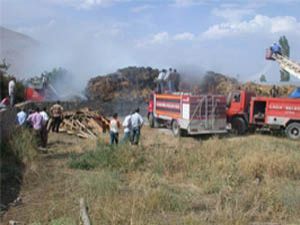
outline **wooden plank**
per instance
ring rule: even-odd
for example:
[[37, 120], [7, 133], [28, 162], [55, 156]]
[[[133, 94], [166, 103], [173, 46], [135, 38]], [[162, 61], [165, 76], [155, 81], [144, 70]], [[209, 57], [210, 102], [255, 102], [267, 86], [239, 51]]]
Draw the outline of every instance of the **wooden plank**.
[[88, 214], [88, 210], [84, 200], [83, 198], [80, 198], [80, 220], [82, 221], [83, 225], [91, 225], [90, 219]]

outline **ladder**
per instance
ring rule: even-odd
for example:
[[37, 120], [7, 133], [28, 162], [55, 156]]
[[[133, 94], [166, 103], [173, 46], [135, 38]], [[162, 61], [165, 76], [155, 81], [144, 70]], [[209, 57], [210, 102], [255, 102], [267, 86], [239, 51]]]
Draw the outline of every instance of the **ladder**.
[[277, 54], [273, 54], [272, 57], [273, 58], [275, 59], [282, 69], [286, 71], [292, 75], [293, 75], [299, 79], [300, 79], [300, 64], [297, 63], [284, 56]]

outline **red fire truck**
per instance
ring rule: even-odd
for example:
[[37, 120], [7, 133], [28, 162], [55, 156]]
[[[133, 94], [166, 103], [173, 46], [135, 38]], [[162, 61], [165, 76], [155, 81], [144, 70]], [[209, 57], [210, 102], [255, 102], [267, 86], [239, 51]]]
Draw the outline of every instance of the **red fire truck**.
[[161, 94], [153, 93], [150, 98], [148, 112], [148, 116], [150, 127], [166, 126], [171, 128], [174, 135], [179, 136], [186, 134], [192, 135], [203, 134], [212, 134], [225, 133], [227, 132], [226, 109], [226, 97], [219, 95], [195, 95], [184, 93]]
[[229, 94], [227, 101], [227, 119], [231, 124], [233, 129], [239, 134], [244, 134], [247, 130], [252, 129], [266, 129], [271, 131], [274, 130], [284, 130], [287, 136], [292, 139], [300, 139], [300, 99], [284, 98], [256, 97], [254, 93], [238, 90], [240, 91], [235, 91]]

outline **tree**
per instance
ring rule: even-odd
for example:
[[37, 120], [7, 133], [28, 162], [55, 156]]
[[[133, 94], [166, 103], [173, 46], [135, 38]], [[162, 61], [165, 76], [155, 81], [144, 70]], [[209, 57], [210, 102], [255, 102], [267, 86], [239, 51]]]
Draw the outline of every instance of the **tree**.
[[[280, 37], [279, 42], [280, 45], [282, 49], [281, 49], [283, 57], [284, 56], [289, 57], [290, 55], [290, 48], [287, 38], [285, 36], [281, 36], [283, 37]], [[289, 81], [290, 79], [290, 74], [286, 71], [281, 69], [280, 72], [281, 81]]]
[[267, 80], [266, 81], [266, 77], [263, 73], [260, 78], [260, 82], [266, 82]]

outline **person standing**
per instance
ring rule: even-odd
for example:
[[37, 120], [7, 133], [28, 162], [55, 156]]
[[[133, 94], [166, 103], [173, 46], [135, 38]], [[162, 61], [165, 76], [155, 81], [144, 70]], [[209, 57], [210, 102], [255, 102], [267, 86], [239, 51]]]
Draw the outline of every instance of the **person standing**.
[[277, 54], [282, 55], [281, 50], [281, 46], [275, 42], [274, 42], [272, 46], [271, 45], [271, 50], [273, 54]]
[[58, 134], [59, 130], [59, 127], [62, 121], [63, 112], [63, 108], [60, 104], [60, 101], [57, 101], [56, 104], [53, 105], [50, 109], [50, 111], [52, 119], [51, 128], [52, 126], [52, 132], [57, 132]]
[[167, 72], [165, 78], [164, 76], [164, 81], [166, 85], [167, 83], [168, 91], [168, 92], [172, 92], [173, 89], [172, 84], [173, 84], [172, 81], [173, 72], [172, 68], [169, 68], [169, 71]]
[[10, 102], [10, 106], [13, 107], [15, 102], [15, 91], [16, 87], [15, 78], [13, 78], [9, 81], [8, 86], [8, 90]]
[[122, 125], [124, 129], [124, 136], [122, 140], [122, 144], [123, 143], [129, 142], [127, 141], [130, 140], [131, 128], [132, 127], [131, 122], [131, 114], [130, 114], [126, 116], [122, 124]]
[[138, 107], [133, 114], [131, 116], [132, 134], [131, 139], [131, 143], [137, 145], [138, 145], [140, 137], [141, 132], [141, 128], [142, 128], [144, 122], [142, 117], [139, 113], [140, 111]]
[[19, 126], [23, 126], [25, 124], [27, 115], [23, 108], [21, 108], [17, 114], [17, 116], [16, 121]]
[[110, 122], [110, 144], [113, 145], [115, 143], [117, 146], [119, 139], [119, 133], [120, 123], [118, 119], [118, 115], [116, 112], [113, 116], [112, 120]]
[[273, 85], [271, 89], [270, 88], [270, 93], [271, 97], [273, 97], [274, 98], [278, 96], [279, 92], [278, 87], [277, 89], [276, 85]]
[[42, 128], [43, 118], [41, 114], [40, 113], [40, 109], [37, 107], [33, 113], [28, 116], [27, 121], [31, 124], [34, 131], [37, 142], [37, 145], [40, 146], [42, 145], [42, 132], [41, 134]]
[[180, 74], [176, 71], [178, 70], [174, 69], [174, 76], [173, 80], [174, 84], [173, 82], [174, 88], [174, 89], [177, 93], [179, 91], [180, 79]]
[[40, 114], [43, 118], [42, 125], [41, 135], [42, 141], [42, 147], [45, 148], [46, 148], [48, 139], [48, 135], [47, 126], [49, 119], [49, 117], [46, 111], [46, 107], [44, 107], [42, 111], [41, 110]]
[[165, 87], [163, 86], [165, 86], [164, 81], [164, 79], [166, 75], [166, 71], [167, 70], [163, 69], [162, 70], [159, 74], [156, 81], [157, 81], [157, 93], [159, 93], [159, 94], [164, 92]]

